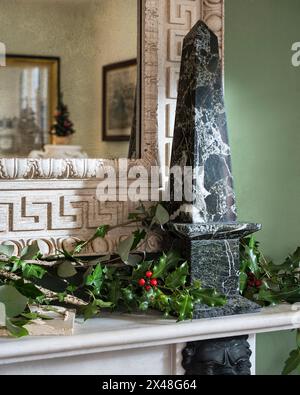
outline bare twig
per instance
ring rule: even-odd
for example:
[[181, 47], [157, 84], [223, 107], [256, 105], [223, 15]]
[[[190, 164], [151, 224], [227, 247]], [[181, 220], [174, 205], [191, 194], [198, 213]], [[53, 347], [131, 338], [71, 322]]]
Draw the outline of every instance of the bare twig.
[[[6, 270], [0, 270], [0, 276], [3, 278], [10, 280], [16, 281], [20, 280], [24, 280], [24, 282], [28, 284], [32, 284], [45, 296], [47, 300], [52, 301], [58, 300], [60, 299], [57, 293], [36, 285], [29, 281], [30, 280], [25, 280], [23, 279], [19, 276], [13, 273], [5, 271]], [[88, 303], [84, 301], [83, 300], [71, 295], [66, 295], [64, 298], [64, 302], [67, 304], [73, 305], [79, 307], [88, 305]]]

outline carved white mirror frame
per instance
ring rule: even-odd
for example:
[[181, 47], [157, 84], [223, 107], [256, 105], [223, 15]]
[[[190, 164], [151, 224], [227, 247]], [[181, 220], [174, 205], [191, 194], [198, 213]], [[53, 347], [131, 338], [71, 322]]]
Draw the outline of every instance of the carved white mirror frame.
[[[96, 198], [96, 189], [103, 166], [112, 165], [118, 168], [119, 160], [87, 159], [18, 159], [0, 159], [0, 243], [10, 241], [19, 249], [34, 240], [41, 239], [45, 244], [45, 252], [53, 253], [55, 249], [79, 239], [87, 239], [100, 224], [118, 225], [126, 222], [129, 213], [137, 204], [126, 202], [100, 203]], [[143, 83], [142, 96], [142, 148], [141, 159], [128, 162], [129, 166], [142, 165], [149, 169], [154, 164], [168, 165], [171, 151], [173, 127], [174, 123], [182, 41], [185, 35], [199, 19], [203, 19], [219, 37], [221, 50], [223, 56], [224, 10], [224, 0], [143, 0], [142, 79]], [[115, 251], [116, 244], [131, 231], [128, 227], [124, 227], [110, 233], [106, 240], [96, 240], [86, 253], [93, 254], [104, 254]], [[147, 243], [147, 250], [156, 249], [157, 239], [150, 237]]]

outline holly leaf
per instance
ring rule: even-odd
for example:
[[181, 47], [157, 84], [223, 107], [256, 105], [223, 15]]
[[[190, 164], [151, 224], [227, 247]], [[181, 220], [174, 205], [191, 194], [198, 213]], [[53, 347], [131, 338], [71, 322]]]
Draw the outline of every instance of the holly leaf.
[[58, 276], [62, 278], [69, 278], [74, 277], [77, 273], [77, 271], [70, 261], [66, 261], [64, 262], [58, 266], [57, 271]]
[[128, 286], [130, 287], [124, 288], [121, 291], [123, 300], [127, 303], [130, 303], [134, 301], [134, 295], [133, 291], [132, 286]]
[[300, 348], [296, 350], [294, 350], [291, 352], [289, 357], [285, 363], [285, 366], [282, 373], [284, 375], [288, 375], [290, 374], [297, 369], [300, 365]]
[[178, 297], [175, 302], [176, 310], [179, 316], [178, 321], [183, 321], [187, 319], [192, 319], [193, 317], [193, 313], [194, 307], [193, 298], [188, 294], [183, 294]]
[[100, 263], [99, 265], [95, 267], [95, 268], [90, 275], [87, 276], [85, 282], [86, 285], [89, 286], [93, 287], [95, 294], [99, 295], [100, 294], [104, 279], [104, 275], [102, 266]]
[[168, 255], [165, 254], [160, 258], [158, 264], [155, 265], [153, 271], [153, 277], [155, 278], [159, 278], [164, 279], [164, 278], [168, 271], [174, 267], [182, 260], [177, 252], [172, 251], [167, 254]]
[[132, 276], [133, 280], [138, 280], [144, 277], [146, 273], [150, 268], [153, 262], [151, 261], [144, 261], [133, 270]]
[[248, 281], [248, 277], [247, 273], [243, 272], [240, 273], [239, 282], [239, 286], [241, 294], [243, 294], [247, 287]]
[[117, 306], [121, 296], [121, 292], [120, 283], [119, 279], [115, 279], [117, 280], [112, 281], [109, 288], [108, 298], [112, 305]]
[[0, 303], [0, 327], [5, 327], [6, 325], [6, 311], [5, 304], [1, 302]]
[[282, 300], [278, 295], [270, 290], [268, 290], [261, 288], [259, 292], [256, 296], [257, 300], [270, 303], [271, 305], [275, 305], [279, 304]]
[[9, 319], [7, 319], [6, 322], [6, 327], [9, 333], [14, 337], [19, 338], [24, 337], [29, 335], [29, 334], [26, 328], [18, 326], [12, 323], [13, 322]]
[[148, 310], [149, 308], [149, 301], [145, 300], [143, 301], [141, 301], [138, 306], [139, 310], [144, 312]]
[[117, 249], [117, 253], [120, 257], [123, 262], [126, 263], [128, 262], [129, 255], [135, 241], [135, 237], [136, 236], [132, 235], [131, 236], [124, 240], [120, 242]]
[[8, 285], [4, 285], [0, 287], [0, 302], [4, 304], [5, 305], [6, 313], [7, 317], [12, 318], [17, 316], [24, 312], [25, 309], [28, 303], [28, 299], [18, 291], [15, 287]]
[[199, 303], [204, 304], [210, 307], [221, 307], [225, 305], [226, 303], [226, 297], [223, 295], [219, 294], [216, 290], [212, 289], [192, 289], [190, 292], [192, 297], [195, 302], [195, 303]]
[[189, 273], [189, 269], [188, 264], [189, 263], [185, 262], [173, 272], [169, 274], [167, 278], [166, 279], [165, 283], [167, 287], [172, 289], [176, 289], [185, 285], [187, 280], [187, 277]]
[[2, 244], [1, 246], [0, 244], [0, 255], [3, 255], [7, 257], [7, 258], [11, 258], [13, 256], [14, 250], [14, 246], [12, 245], [6, 245]]

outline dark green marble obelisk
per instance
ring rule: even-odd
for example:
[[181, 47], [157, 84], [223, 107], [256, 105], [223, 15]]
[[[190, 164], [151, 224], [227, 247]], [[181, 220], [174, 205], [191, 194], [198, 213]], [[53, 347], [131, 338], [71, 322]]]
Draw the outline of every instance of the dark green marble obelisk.
[[226, 295], [228, 300], [227, 305], [221, 308], [209, 308], [203, 305], [198, 305], [195, 310], [195, 318], [237, 314], [257, 311], [260, 307], [239, 295], [240, 256], [239, 251], [240, 238], [260, 230], [260, 226], [256, 224], [242, 224], [237, 222], [236, 206], [231, 165], [231, 152], [229, 144], [223, 93], [222, 70], [217, 36], [200, 20], [184, 40], [179, 84], [171, 168], [175, 166], [182, 168], [188, 166], [197, 171], [193, 186], [192, 201], [184, 198], [176, 202], [175, 177], [170, 180], [172, 229], [178, 237], [180, 247], [191, 264], [192, 280], [200, 280], [203, 286], [213, 288]]

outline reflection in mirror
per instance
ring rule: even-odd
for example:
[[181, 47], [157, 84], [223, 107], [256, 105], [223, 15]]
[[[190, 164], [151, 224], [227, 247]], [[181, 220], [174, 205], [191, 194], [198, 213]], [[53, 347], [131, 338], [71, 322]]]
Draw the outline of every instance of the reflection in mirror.
[[0, 42], [4, 43], [9, 54], [6, 59], [6, 67], [0, 67], [0, 157], [45, 157], [62, 158], [71, 157], [110, 158], [127, 157], [136, 158], [139, 154], [140, 129], [139, 70], [138, 41], [140, 0], [0, 0]]

